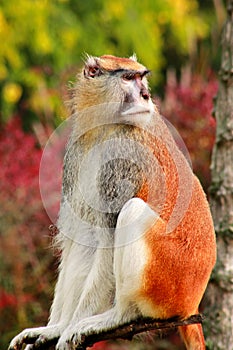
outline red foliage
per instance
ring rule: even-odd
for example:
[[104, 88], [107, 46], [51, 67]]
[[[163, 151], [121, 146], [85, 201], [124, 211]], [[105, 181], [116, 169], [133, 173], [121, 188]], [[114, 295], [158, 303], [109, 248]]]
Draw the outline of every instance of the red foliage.
[[[4, 334], [4, 341], [9, 340], [13, 329], [21, 330], [27, 324], [37, 323], [38, 319], [46, 321], [48, 308], [47, 304], [50, 297], [49, 278], [51, 281], [50, 266], [53, 257], [44, 249], [48, 247], [48, 225], [50, 224], [41, 202], [38, 179], [42, 150], [38, 145], [35, 136], [23, 131], [20, 118], [15, 117], [0, 131], [0, 229], [0, 305], [2, 317], [0, 321], [0, 332]], [[45, 306], [38, 309], [38, 299]]]
[[38, 188], [37, 189], [39, 167], [42, 151], [39, 147], [37, 147], [35, 138], [30, 134], [25, 133], [22, 129], [20, 118], [16, 117], [11, 119], [10, 121], [0, 133], [0, 158], [1, 162], [0, 173], [0, 190], [6, 195], [15, 195], [16, 191], [19, 195], [21, 188], [21, 193], [26, 191], [32, 201], [34, 194], [39, 195]]
[[164, 101], [161, 104], [161, 113], [176, 127], [183, 139], [188, 149], [193, 165], [194, 171], [198, 176], [202, 182], [206, 190], [210, 183], [210, 158], [215, 138], [215, 120], [212, 115], [213, 107], [213, 98], [217, 91], [217, 80], [211, 73], [207, 80], [200, 76], [190, 76], [186, 71], [186, 75], [182, 76], [180, 83], [177, 82], [173, 75], [169, 77], [166, 89]]
[[16, 306], [17, 302], [17, 301], [16, 297], [12, 294], [8, 293], [3, 289], [1, 287], [0, 292], [0, 309], [10, 306]]

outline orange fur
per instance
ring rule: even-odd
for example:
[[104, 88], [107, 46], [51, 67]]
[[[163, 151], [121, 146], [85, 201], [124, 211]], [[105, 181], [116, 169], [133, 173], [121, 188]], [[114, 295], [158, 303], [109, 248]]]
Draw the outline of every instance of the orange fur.
[[144, 70], [146, 68], [145, 67], [136, 61], [131, 60], [133, 59], [127, 58], [123, 58], [117, 57], [110, 55], [104, 55], [100, 57], [100, 61], [101, 67], [102, 67], [106, 70], [107, 70], [128, 69], [138, 71]]
[[[175, 205], [179, 190], [179, 181], [175, 162], [169, 153], [167, 147], [166, 143], [161, 140], [160, 139], [149, 134], [147, 134], [143, 141], [145, 143], [144, 146], [150, 148], [155, 157], [158, 161], [161, 168], [165, 176], [166, 194], [165, 202], [163, 203], [163, 207], [159, 215], [164, 221], [168, 221], [171, 215], [173, 209]], [[148, 192], [149, 190], [147, 180], [145, 180], [141, 188], [136, 196], [142, 199], [146, 202], [154, 209], [154, 202], [156, 202], [157, 198], [148, 198], [149, 194]], [[157, 179], [154, 179], [154, 188], [159, 188], [159, 186], [156, 182]], [[182, 162], [184, 163], [184, 167], [188, 166], [184, 158], [181, 157]], [[152, 187], [153, 185], [153, 179], [152, 181]], [[164, 135], [165, 139], [167, 137]]]
[[215, 240], [212, 223], [207, 204], [199, 183], [195, 177], [191, 202], [185, 216], [182, 221], [172, 233], [166, 234], [166, 225], [164, 221], [160, 220], [146, 233], [145, 238], [149, 256], [143, 279], [141, 293], [154, 307], [154, 317], [163, 318], [169, 318], [178, 315], [184, 318], [189, 316], [195, 313], [197, 309], [205, 290], [207, 282], [215, 261]]

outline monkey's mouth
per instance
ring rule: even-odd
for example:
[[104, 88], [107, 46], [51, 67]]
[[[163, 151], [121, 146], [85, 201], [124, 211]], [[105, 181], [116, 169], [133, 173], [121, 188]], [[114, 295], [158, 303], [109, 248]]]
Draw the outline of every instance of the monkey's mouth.
[[123, 116], [133, 115], [144, 114], [150, 114], [151, 112], [149, 108], [148, 107], [148, 106], [139, 105], [135, 105], [127, 109], [120, 114]]

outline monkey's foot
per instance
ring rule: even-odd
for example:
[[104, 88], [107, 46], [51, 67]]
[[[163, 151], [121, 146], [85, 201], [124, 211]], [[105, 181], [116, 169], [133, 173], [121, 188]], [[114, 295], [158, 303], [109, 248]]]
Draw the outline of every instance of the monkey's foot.
[[56, 350], [72, 350], [76, 348], [78, 344], [82, 343], [81, 342], [82, 334], [79, 332], [77, 332], [77, 328], [73, 329], [72, 327], [68, 327], [63, 333], [60, 338], [56, 346]]
[[40, 348], [43, 344], [48, 343], [51, 341], [55, 344], [59, 337], [62, 332], [61, 328], [57, 324], [52, 326], [40, 327], [36, 328], [32, 328], [26, 329], [19, 334], [15, 337], [14, 337], [9, 346], [8, 350], [21, 350], [23, 346], [23, 344], [33, 344], [33, 346], [28, 346], [27, 349], [35, 349]]
[[98, 334], [102, 332], [119, 326], [119, 323], [124, 323], [128, 321], [128, 319], [122, 317], [121, 322], [117, 321], [116, 313], [114, 308], [108, 310], [102, 314], [98, 314], [93, 316], [88, 317], [76, 322], [74, 322], [68, 326], [62, 334], [56, 346], [56, 350], [71, 350], [76, 349], [78, 345], [82, 345], [82, 344], [86, 337], [92, 334]]
[[70, 326], [63, 332], [57, 344], [56, 349], [57, 350], [71, 350], [76, 349], [77, 346], [82, 343], [83, 336], [87, 336], [93, 333], [98, 333], [102, 331], [103, 329], [101, 322], [98, 325], [95, 321], [93, 324], [93, 317], [92, 317], [81, 320], [77, 323]]

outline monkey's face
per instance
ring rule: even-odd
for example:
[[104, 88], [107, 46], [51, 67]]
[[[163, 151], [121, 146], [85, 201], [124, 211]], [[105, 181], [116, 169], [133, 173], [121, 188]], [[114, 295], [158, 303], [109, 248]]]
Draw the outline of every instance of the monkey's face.
[[75, 105], [76, 111], [83, 111], [88, 108], [92, 107], [96, 107], [106, 103], [111, 104], [111, 112], [115, 111], [117, 115], [127, 118], [133, 118], [137, 116], [143, 117], [154, 112], [154, 106], [151, 100], [147, 81], [146, 77], [149, 72], [147, 68], [137, 62], [135, 57], [129, 58], [120, 58], [112, 56], [102, 56], [100, 57], [88, 57], [74, 92], [75, 100]]

